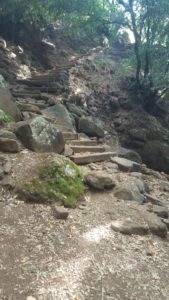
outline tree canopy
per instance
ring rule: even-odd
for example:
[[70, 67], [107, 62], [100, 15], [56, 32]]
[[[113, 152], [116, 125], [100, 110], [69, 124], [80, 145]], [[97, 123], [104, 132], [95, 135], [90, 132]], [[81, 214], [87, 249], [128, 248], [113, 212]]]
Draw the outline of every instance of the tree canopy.
[[8, 32], [15, 29], [20, 23], [24, 26], [29, 26], [33, 25], [40, 26], [44, 26], [52, 22], [60, 22], [72, 30], [75, 29], [78, 35], [82, 30], [91, 35], [96, 35], [105, 34], [110, 39], [116, 36], [119, 28], [128, 28], [133, 32], [135, 40], [135, 57], [136, 79], [136, 85], [145, 84], [156, 89], [163, 89], [167, 88], [169, 77], [169, 53], [168, 49], [169, 43], [169, 0], [78, 0], [0, 0], [0, 28], [1, 32]]

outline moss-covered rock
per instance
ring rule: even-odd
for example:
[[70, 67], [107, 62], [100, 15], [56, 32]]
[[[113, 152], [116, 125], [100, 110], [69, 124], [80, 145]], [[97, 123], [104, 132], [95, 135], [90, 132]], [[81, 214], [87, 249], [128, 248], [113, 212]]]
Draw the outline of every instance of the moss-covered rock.
[[46, 159], [43, 164], [39, 167], [37, 172], [37, 176], [29, 182], [24, 184], [19, 189], [19, 193], [25, 200], [45, 203], [49, 203], [58, 202], [68, 207], [75, 207], [77, 202], [78, 201], [83, 199], [84, 190], [83, 177], [79, 167], [69, 160], [62, 156], [57, 156], [54, 158]]

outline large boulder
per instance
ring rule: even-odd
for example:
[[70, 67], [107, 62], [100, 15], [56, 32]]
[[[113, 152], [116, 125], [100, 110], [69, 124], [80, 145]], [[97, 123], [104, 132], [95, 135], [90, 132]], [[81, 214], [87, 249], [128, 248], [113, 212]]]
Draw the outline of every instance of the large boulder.
[[129, 149], [121, 147], [120, 147], [117, 154], [118, 154], [119, 157], [125, 158], [129, 160], [134, 161], [138, 163], [142, 163], [142, 161], [141, 157], [136, 151]]
[[64, 105], [60, 104], [55, 104], [55, 105], [41, 111], [44, 116], [50, 119], [53, 119], [55, 124], [55, 120], [57, 124], [58, 124], [62, 127], [68, 130], [73, 131], [74, 131], [74, 129], [72, 119], [68, 111]]
[[0, 109], [2, 110], [7, 114], [8, 114], [13, 117], [14, 120], [17, 121], [21, 120], [20, 112], [19, 111], [15, 102], [13, 101], [12, 96], [9, 89], [7, 84], [1, 75], [0, 76]]
[[77, 202], [84, 199], [84, 190], [83, 177], [81, 172], [78, 166], [77, 166], [71, 161], [63, 156], [59, 155], [54, 155], [53, 157], [49, 157], [44, 160], [43, 163], [36, 167], [36, 173], [33, 179], [24, 181], [18, 188], [19, 195], [27, 201], [40, 202], [48, 204], [52, 203], [56, 203], [61, 204], [67, 207], [75, 207]]
[[17, 136], [25, 146], [26, 147], [31, 150], [37, 152], [50, 152], [63, 153], [65, 144], [64, 139], [62, 133], [58, 130], [51, 124], [42, 117], [38, 116], [31, 120], [24, 121], [16, 123], [16, 127], [15, 132]]
[[113, 188], [116, 184], [116, 182], [114, 176], [109, 174], [105, 171], [97, 171], [93, 170], [95, 171], [91, 171], [85, 174], [85, 180], [88, 185], [93, 188], [99, 190], [101, 190]]
[[100, 138], [104, 137], [104, 131], [100, 124], [98, 124], [96, 120], [92, 120], [92, 118], [86, 117], [82, 117], [81, 119], [80, 117], [79, 124], [79, 132], [82, 132], [86, 134], [91, 137], [96, 137]]
[[169, 173], [169, 144], [156, 140], [152, 140], [154, 141], [147, 141], [142, 149], [139, 149], [139, 151], [141, 155], [144, 162], [151, 168], [156, 170], [161, 171], [168, 173]]
[[144, 182], [145, 181], [143, 181], [139, 179], [136, 179], [132, 181], [130, 180], [129, 182], [128, 180], [123, 182], [117, 187], [116, 188], [114, 192], [114, 196], [120, 199], [128, 201], [135, 201], [141, 204], [146, 200], [145, 193], [146, 195], [147, 189], [147, 188]]

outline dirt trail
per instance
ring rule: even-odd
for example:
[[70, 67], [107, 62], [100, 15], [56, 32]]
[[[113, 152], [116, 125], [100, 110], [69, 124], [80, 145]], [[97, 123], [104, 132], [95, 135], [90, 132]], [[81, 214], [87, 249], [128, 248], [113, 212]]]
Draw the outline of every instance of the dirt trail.
[[169, 256], [169, 243], [153, 236], [142, 237], [138, 236], [125, 236], [110, 229], [111, 220], [115, 218], [124, 203], [117, 202], [111, 193], [89, 193], [87, 197], [87, 206], [83, 209], [70, 210], [70, 218], [66, 221], [57, 221], [51, 216], [50, 208], [39, 205], [29, 205], [15, 199], [10, 198], [4, 203], [0, 203], [1, 218], [0, 223], [1, 240], [0, 255], [0, 300], [27, 300], [31, 296], [38, 300], [97, 300], [120, 299], [156, 300], [169, 298], [169, 270], [168, 266]]

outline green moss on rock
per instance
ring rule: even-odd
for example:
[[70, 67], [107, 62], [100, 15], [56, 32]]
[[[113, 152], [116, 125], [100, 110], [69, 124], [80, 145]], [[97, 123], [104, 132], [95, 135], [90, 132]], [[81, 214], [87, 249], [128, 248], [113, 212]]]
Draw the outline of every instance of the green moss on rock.
[[47, 203], [58, 202], [68, 207], [75, 207], [77, 202], [78, 201], [83, 199], [84, 189], [83, 177], [79, 167], [69, 160], [61, 156], [57, 156], [57, 158], [48, 159], [44, 162], [42, 166], [39, 167], [37, 176], [29, 182], [23, 185], [20, 189], [20, 193], [26, 200], [31, 201]]

